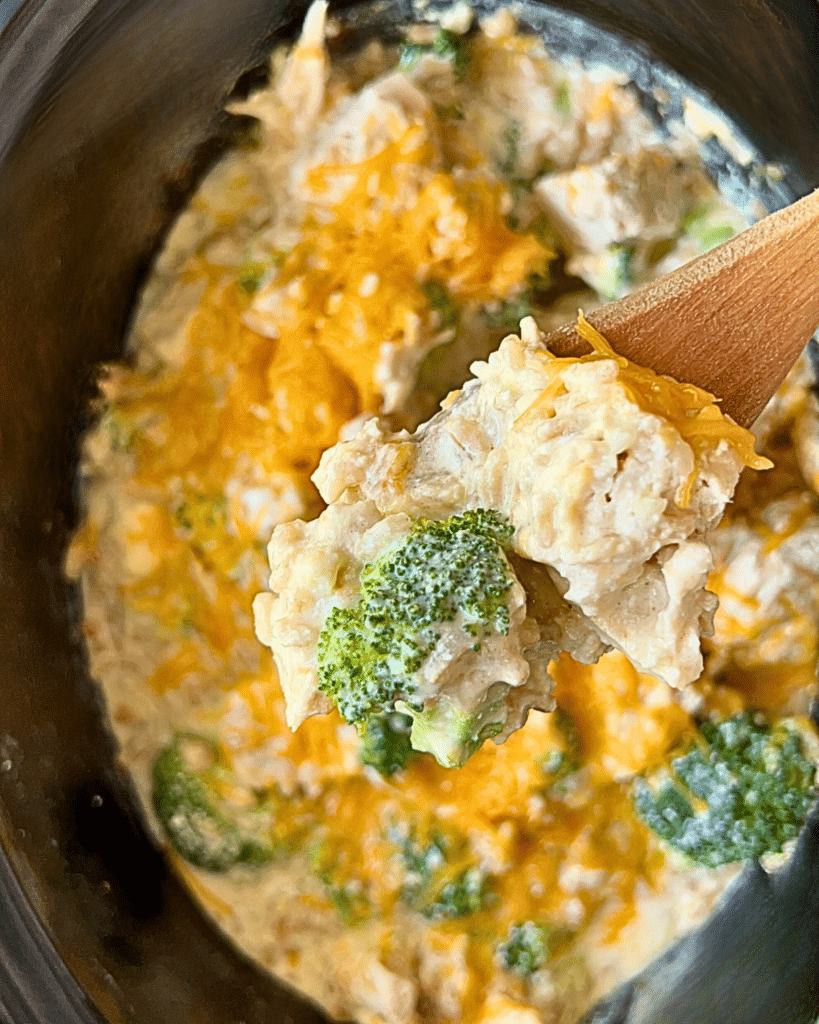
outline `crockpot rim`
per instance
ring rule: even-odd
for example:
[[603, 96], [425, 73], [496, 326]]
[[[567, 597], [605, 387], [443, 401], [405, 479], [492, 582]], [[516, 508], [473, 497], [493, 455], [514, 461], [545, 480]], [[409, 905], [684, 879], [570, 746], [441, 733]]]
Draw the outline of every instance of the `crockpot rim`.
[[[14, 66], [3, 63], [8, 53], [21, 44], [34, 46], [35, 50], [29, 50], [24, 54], [19, 48], [16, 53], [18, 70], [23, 60], [30, 61], [38, 45], [42, 47], [39, 54], [60, 53], [62, 48], [47, 33], [38, 36], [39, 25], [33, 25], [46, 9], [62, 8], [76, 15], [71, 28], [63, 38], [63, 42], [80, 29], [86, 16], [100, 4], [101, 0], [84, 0], [80, 6], [70, 0], [25, 0], [0, 37], [0, 97], [3, 96], [4, 85], [10, 81], [10, 69]], [[25, 122], [25, 111], [21, 102], [17, 108], [11, 107], [12, 132], [5, 136], [6, 147], [0, 146], [0, 163], [7, 151], [11, 150]], [[35, 95], [37, 88], [42, 86], [43, 78], [30, 81], [29, 96]], [[12, 879], [18, 886], [17, 896], [26, 895], [15, 874]], [[1, 871], [11, 870], [9, 861], [4, 857]], [[31, 903], [27, 902], [38, 924], [43, 926]], [[56, 951], [56, 947], [52, 947], [60, 967], [67, 970]], [[87, 1001], [78, 984], [76, 989], [82, 1000]], [[26, 37], [26, 30], [31, 30], [32, 36]], [[44, 937], [48, 939], [46, 931], [42, 929]], [[102, 1018], [90, 1017], [95, 1021]], [[14, 89], [10, 93], [14, 99]], [[74, 975], [68, 974], [72, 981]], [[16, 1024], [21, 1024], [14, 1017]], [[17, 120], [13, 120], [16, 112]], [[0, 137], [1, 144], [4, 138]]]

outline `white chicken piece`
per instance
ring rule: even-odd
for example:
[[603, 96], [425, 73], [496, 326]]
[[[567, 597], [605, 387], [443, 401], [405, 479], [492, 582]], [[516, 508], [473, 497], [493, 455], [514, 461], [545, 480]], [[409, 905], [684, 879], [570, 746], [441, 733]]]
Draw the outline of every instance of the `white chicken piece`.
[[598, 253], [613, 245], [632, 239], [647, 241], [671, 238], [677, 234], [682, 216], [695, 202], [702, 187], [700, 176], [677, 156], [648, 148], [634, 153], [611, 155], [596, 163], [544, 176], [534, 185], [534, 192], [542, 208], [573, 250]]

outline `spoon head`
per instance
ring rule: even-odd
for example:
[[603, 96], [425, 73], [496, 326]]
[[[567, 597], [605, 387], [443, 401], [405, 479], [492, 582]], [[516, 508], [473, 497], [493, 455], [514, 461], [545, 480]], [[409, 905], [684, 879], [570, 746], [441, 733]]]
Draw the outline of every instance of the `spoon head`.
[[[662, 373], [707, 389], [721, 400], [723, 410], [743, 426], [750, 427], [783, 380], [819, 324], [819, 190], [772, 215], [676, 271], [591, 314], [588, 319], [623, 356]], [[570, 324], [548, 338], [549, 347], [558, 355], [576, 354], [587, 349]]]

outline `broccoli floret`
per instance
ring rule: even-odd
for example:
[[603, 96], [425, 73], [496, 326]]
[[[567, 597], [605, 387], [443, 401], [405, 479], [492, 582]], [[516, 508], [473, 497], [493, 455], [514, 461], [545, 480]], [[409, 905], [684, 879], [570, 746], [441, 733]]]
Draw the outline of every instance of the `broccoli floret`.
[[558, 708], [553, 712], [551, 721], [555, 727], [555, 735], [550, 749], [539, 758], [539, 766], [549, 788], [558, 787], [568, 776], [577, 771], [580, 765], [580, 740], [577, 728], [569, 715]]
[[246, 260], [238, 269], [236, 273], [236, 278], [238, 283], [243, 290], [249, 294], [252, 294], [256, 292], [268, 267], [263, 262], [252, 260]]
[[703, 252], [707, 252], [731, 238], [736, 234], [736, 230], [732, 225], [726, 224], [716, 224], [712, 226], [701, 230], [698, 235], [698, 240]]
[[547, 923], [539, 923], [529, 920], [512, 926], [505, 941], [498, 948], [497, 953], [501, 964], [507, 971], [527, 980], [547, 963], [557, 945], [566, 935]]
[[344, 868], [342, 863], [344, 859], [342, 849], [334, 842], [329, 840], [317, 843], [309, 849], [308, 858], [311, 867], [324, 886], [328, 897], [344, 922], [348, 926], [356, 926], [371, 916], [372, 908], [361, 881]]
[[224, 531], [226, 522], [227, 508], [227, 502], [224, 496], [212, 497], [204, 495], [192, 494], [187, 497], [176, 510], [175, 515], [176, 522], [186, 534], [196, 537], [211, 534], [215, 531]]
[[437, 313], [439, 318], [438, 329], [441, 332], [449, 330], [457, 330], [460, 318], [460, 308], [446, 287], [437, 281], [430, 280], [423, 283], [421, 289], [431, 310]]
[[188, 862], [207, 871], [223, 872], [237, 864], [258, 865], [271, 860], [274, 850], [270, 835], [270, 819], [256, 795], [231, 783], [229, 772], [220, 764], [216, 743], [197, 735], [178, 733], [156, 758], [153, 769], [153, 801], [156, 812], [172, 847]]
[[606, 267], [599, 277], [590, 282], [605, 301], [611, 301], [624, 295], [634, 283], [634, 263], [635, 251], [633, 246], [627, 245], [614, 245], [607, 250], [608, 261]]
[[362, 731], [371, 717], [397, 710], [413, 718], [411, 745], [418, 750], [429, 750], [446, 766], [461, 765], [485, 737], [499, 733], [503, 719], [505, 684], [496, 684], [477, 707], [459, 708], [452, 701], [418, 694], [418, 673], [441, 639], [440, 626], [453, 622], [476, 652], [486, 637], [508, 633], [510, 622], [507, 600], [514, 578], [503, 551], [513, 531], [497, 512], [476, 509], [443, 521], [419, 520], [405, 539], [363, 568], [360, 577], [361, 597], [354, 607], [333, 609], [326, 619], [318, 641], [319, 689], [333, 699], [343, 717]]
[[364, 764], [374, 768], [383, 775], [390, 776], [396, 772], [405, 768], [414, 755], [410, 740], [411, 718], [398, 712], [391, 712], [375, 716], [369, 719], [361, 734], [360, 758]]
[[710, 867], [738, 861], [750, 861], [770, 853], [780, 852], [786, 842], [796, 837], [818, 795], [815, 786], [816, 765], [805, 756], [804, 741], [797, 728], [783, 722], [770, 727], [762, 717], [745, 712], [718, 723], [706, 722], [701, 726], [701, 736], [682, 755], [671, 760], [670, 770], [648, 782], [638, 778], [634, 791], [635, 807], [648, 826], [667, 844], [695, 862]]
[[437, 117], [440, 121], [463, 120], [464, 116], [464, 112], [463, 107], [456, 103], [446, 105], [434, 104], [434, 109]]
[[681, 234], [694, 240], [698, 246], [701, 252], [706, 252], [734, 236], [737, 230], [733, 225], [725, 222], [726, 212], [719, 204], [712, 201], [699, 204], [689, 211], [683, 218], [681, 224]]
[[[216, 496], [188, 492], [174, 513], [174, 518], [177, 536], [187, 545], [194, 556], [212, 569], [212, 558], [223, 564], [228, 556], [228, 549], [225, 544], [225, 537], [229, 534], [227, 501], [224, 495]], [[195, 602], [187, 601], [188, 607], [183, 619], [187, 624], [192, 626], [197, 617], [194, 613]], [[184, 588], [179, 587], [178, 600], [183, 598]], [[192, 593], [190, 586], [186, 591]], [[239, 551], [244, 553], [240, 546]]]
[[424, 44], [407, 42], [401, 46], [399, 53], [399, 67], [404, 70], [410, 70], [418, 64], [422, 57], [426, 54], [432, 53], [432, 48], [431, 44]]
[[568, 81], [563, 81], [557, 85], [554, 96], [554, 103], [555, 109], [562, 117], [567, 118], [571, 112], [571, 101]]
[[437, 920], [459, 918], [478, 912], [486, 906], [490, 896], [490, 890], [486, 874], [477, 865], [465, 862], [468, 852], [465, 840], [448, 837], [434, 830], [424, 836], [413, 827], [407, 834], [399, 835], [394, 833], [392, 837], [399, 845], [399, 854], [405, 873], [400, 895], [406, 905], [425, 916]]
[[520, 153], [521, 123], [514, 119], [510, 119], [507, 124], [502, 135], [500, 147], [494, 160], [497, 171], [505, 177], [514, 177], [518, 164]]
[[457, 877], [443, 885], [436, 897], [423, 911], [426, 916], [437, 919], [462, 917], [480, 911], [485, 904], [487, 895], [485, 875], [478, 866], [473, 866], [462, 871]]
[[612, 301], [622, 296], [635, 284], [635, 249], [633, 245], [622, 244], [610, 246], [596, 258], [588, 262], [581, 274], [586, 281], [597, 293], [604, 302]]
[[532, 288], [528, 288], [519, 295], [513, 298], [502, 300], [492, 307], [483, 309], [483, 316], [486, 324], [489, 328], [507, 331], [517, 331], [523, 318], [533, 314]]
[[100, 424], [100, 430], [107, 430], [111, 449], [115, 453], [131, 453], [135, 430], [135, 424], [129, 420], [117, 406], [113, 405], [108, 407]]
[[469, 67], [469, 55], [467, 51], [465, 37], [446, 29], [440, 29], [431, 44], [426, 45], [422, 44], [406, 43], [401, 47], [399, 58], [399, 67], [405, 70], [409, 70], [414, 67], [425, 54], [432, 54], [452, 61], [456, 80], [461, 81], [466, 77]]

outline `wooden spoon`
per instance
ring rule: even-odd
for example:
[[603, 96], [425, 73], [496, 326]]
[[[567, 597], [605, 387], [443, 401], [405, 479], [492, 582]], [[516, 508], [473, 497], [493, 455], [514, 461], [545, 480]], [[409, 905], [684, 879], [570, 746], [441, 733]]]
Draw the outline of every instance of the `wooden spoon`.
[[[720, 397], [722, 409], [741, 425], [749, 428], [780, 384], [819, 324], [819, 190], [771, 215], [687, 265], [598, 310], [587, 317], [621, 355], [678, 380], [696, 384]], [[558, 355], [580, 355], [589, 348], [569, 324], [547, 338], [550, 349]]]

